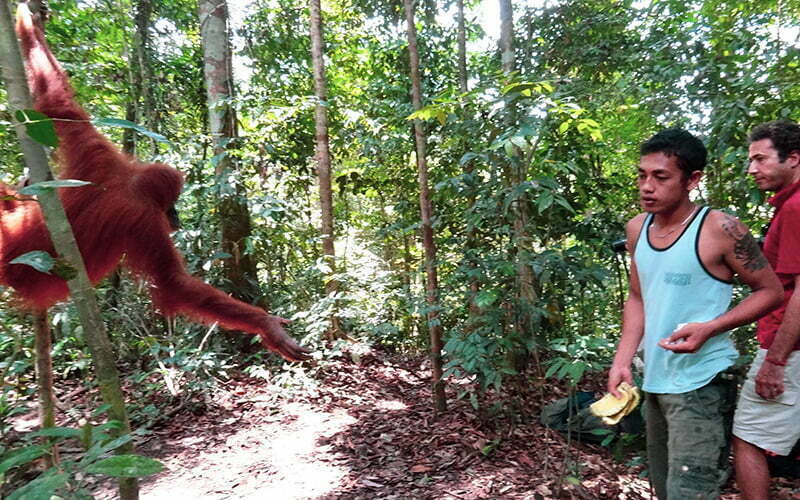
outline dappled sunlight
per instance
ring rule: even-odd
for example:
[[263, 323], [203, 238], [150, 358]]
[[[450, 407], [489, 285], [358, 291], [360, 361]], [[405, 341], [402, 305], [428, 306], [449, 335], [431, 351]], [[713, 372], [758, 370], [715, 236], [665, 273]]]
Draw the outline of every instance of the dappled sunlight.
[[186, 498], [264, 498], [266, 493], [271, 498], [287, 500], [321, 496], [335, 489], [349, 471], [346, 462], [328, 447], [318, 445], [317, 440], [344, 430], [355, 421], [343, 411], [322, 412], [306, 404], [294, 403], [282, 407], [280, 419], [259, 423], [254, 421], [225, 437], [222, 443], [198, 453], [189, 467], [180, 458], [191, 451], [192, 447], [202, 448], [202, 437], [186, 437], [176, 441], [190, 446], [177, 456], [162, 458], [169, 471], [141, 487], [143, 498], [175, 500], [176, 491]]
[[402, 410], [408, 408], [406, 404], [402, 402], [394, 400], [395, 401], [380, 401], [376, 402], [375, 406], [377, 409], [396, 410]]
[[287, 499], [306, 498], [326, 493], [334, 489], [350, 470], [337, 454], [332, 453], [329, 446], [320, 446], [316, 443], [320, 437], [327, 437], [336, 432], [343, 431], [356, 420], [340, 410], [333, 415], [316, 411], [306, 405], [302, 405], [300, 412], [290, 431], [282, 433], [272, 442], [272, 465], [276, 471], [268, 491], [277, 498]]

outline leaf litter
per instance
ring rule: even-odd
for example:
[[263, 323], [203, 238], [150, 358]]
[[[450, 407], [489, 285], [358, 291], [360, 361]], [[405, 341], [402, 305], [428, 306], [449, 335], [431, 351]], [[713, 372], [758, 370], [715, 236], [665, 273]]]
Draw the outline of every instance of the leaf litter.
[[[242, 377], [235, 380], [197, 415], [184, 407], [137, 445], [137, 453], [160, 460], [165, 466], [164, 471], [141, 481], [141, 498], [146, 500], [215, 499], [337, 500], [352, 499], [447, 499], [466, 500], [489, 499], [653, 499], [642, 467], [615, 461], [607, 448], [571, 441], [537, 422], [541, 406], [567, 394], [546, 380], [548, 399], [543, 402], [534, 386], [525, 391], [527, 398], [509, 394], [495, 395], [496, 401], [518, 401], [516, 416], [500, 415], [490, 417], [473, 409], [469, 402], [448, 394], [448, 411], [436, 416], [431, 399], [428, 363], [424, 358], [409, 358], [374, 350], [357, 360], [344, 355], [325, 366], [318, 386], [285, 398], [277, 396], [261, 379]], [[770, 498], [783, 499], [800, 498], [800, 481], [774, 480]], [[113, 483], [103, 482], [96, 487], [95, 498], [116, 498]], [[734, 481], [729, 481], [722, 498], [728, 500], [739, 498]]]

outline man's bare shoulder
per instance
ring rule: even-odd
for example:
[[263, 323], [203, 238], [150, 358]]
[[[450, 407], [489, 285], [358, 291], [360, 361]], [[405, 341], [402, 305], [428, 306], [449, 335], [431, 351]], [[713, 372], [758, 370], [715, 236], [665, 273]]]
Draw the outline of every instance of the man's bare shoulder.
[[745, 268], [751, 271], [756, 271], [768, 265], [755, 239], [747, 226], [734, 216], [718, 210], [709, 210], [704, 226], [708, 235], [723, 253], [729, 253]]
[[640, 213], [629, 220], [626, 225], [626, 231], [630, 237], [632, 233], [635, 237], [639, 233], [641, 229], [645, 219], [648, 214], [646, 213]]
[[632, 255], [637, 242], [645, 220], [647, 216], [647, 213], [640, 213], [628, 221], [626, 225], [626, 248], [628, 253]]
[[732, 239], [735, 240], [743, 233], [749, 233], [749, 229], [736, 217], [720, 210], [714, 209], [710, 209], [706, 217], [703, 227], [709, 230], [710, 236], [718, 238], [722, 238], [728, 241]]

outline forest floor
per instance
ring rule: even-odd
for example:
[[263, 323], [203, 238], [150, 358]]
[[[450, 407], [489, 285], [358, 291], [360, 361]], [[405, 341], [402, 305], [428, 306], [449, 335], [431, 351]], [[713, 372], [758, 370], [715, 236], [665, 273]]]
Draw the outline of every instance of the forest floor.
[[[564, 436], [537, 423], [540, 406], [565, 395], [558, 389], [541, 387], [545, 398], [522, 405], [529, 422], [514, 425], [499, 418], [486, 423], [466, 400], [449, 399], [450, 409], [437, 418], [432, 406], [425, 360], [404, 358], [374, 351], [354, 362], [348, 355], [327, 366], [318, 385], [303, 388], [290, 400], [278, 399], [263, 380], [242, 377], [228, 382], [226, 390], [215, 393], [200, 415], [179, 410], [166, 423], [156, 427], [137, 444], [137, 452], [160, 460], [165, 466], [163, 473], [141, 480], [142, 500], [221, 499], [456, 499], [651, 499], [647, 480], [640, 477], [643, 467], [630, 465], [632, 456], [617, 462], [606, 447], [568, 442]], [[781, 499], [800, 498], [800, 481], [777, 480], [771, 498]], [[100, 483], [95, 488], [96, 498], [115, 498], [111, 485]], [[730, 480], [722, 499], [739, 498], [735, 485]], [[526, 393], [539, 394], [536, 386]]]

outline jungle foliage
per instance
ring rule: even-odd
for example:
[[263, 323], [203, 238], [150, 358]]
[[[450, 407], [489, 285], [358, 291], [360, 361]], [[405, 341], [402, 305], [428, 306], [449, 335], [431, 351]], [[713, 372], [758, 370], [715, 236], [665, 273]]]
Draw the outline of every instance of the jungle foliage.
[[[439, 274], [439, 320], [443, 328], [445, 373], [451, 394], [468, 397], [479, 407], [484, 393], [509, 386], [525, 391], [527, 376], [552, 376], [578, 383], [586, 373], [605, 370], [619, 334], [620, 308], [625, 294], [626, 262], [610, 248], [637, 209], [634, 176], [640, 142], [664, 126], [684, 126], [704, 137], [712, 158], [698, 201], [736, 213], [758, 234], [767, 216], [761, 194], [745, 176], [747, 131], [757, 123], [781, 117], [800, 118], [800, 10], [795, 3], [766, 0], [630, 1], [589, 0], [516, 3], [514, 9], [516, 72], [502, 73], [492, 19], [482, 16], [479, 3], [467, 3], [468, 92], [459, 91], [454, 3], [419, 2], [416, 10], [425, 106], [412, 115], [408, 61], [401, 2], [334, 0], [323, 3], [338, 291], [332, 298], [324, 293], [329, 270], [322, 254], [314, 156], [314, 102], [307, 4], [293, 0], [265, 0], [230, 4], [235, 32], [237, 92], [233, 104], [239, 117], [240, 137], [229, 151], [238, 160], [238, 176], [216, 175], [206, 117], [197, 19], [193, 2], [166, 0], [152, 4], [149, 87], [158, 117], [151, 128], [169, 142], [139, 141], [138, 155], [169, 163], [186, 173], [187, 184], [178, 206], [183, 226], [174, 236], [191, 272], [233, 293], [224, 277], [218, 201], [221, 196], [240, 196], [250, 211], [253, 231], [245, 247], [257, 264], [262, 300], [276, 314], [294, 319], [292, 333], [317, 350], [314, 368], [293, 368], [291, 373], [324, 369], [324, 358], [355, 340], [403, 352], [424, 353], [427, 341], [425, 286], [411, 116], [425, 121]], [[166, 321], [151, 310], [144, 288], [126, 273], [100, 286], [107, 324], [124, 370], [140, 392], [188, 399], [238, 366], [267, 378], [263, 365], [272, 358], [249, 346], [251, 338], [174, 320]], [[131, 96], [126, 84], [134, 33], [130, 2], [50, 1], [49, 42], [72, 77], [80, 100], [96, 118], [123, 118]], [[0, 435], [33, 386], [29, 319], [15, 309], [9, 290], [0, 290], [0, 378]], [[71, 304], [63, 304], [50, 311], [55, 335], [54, 365], [61, 378], [84, 376], [91, 372], [81, 329]], [[7, 117], [0, 130], [1, 181], [13, 184], [25, 173]], [[533, 270], [535, 301], [516, 295], [517, 257]], [[331, 346], [322, 340], [333, 310], [349, 338]], [[515, 203], [527, 206], [525, 241], [514, 238]], [[145, 397], [133, 420], [144, 425], [158, 416]], [[751, 348], [750, 329], [736, 333], [743, 352]], [[108, 126], [103, 130], [119, 142], [124, 130]], [[527, 167], [524, 180], [512, 175], [519, 164]], [[520, 316], [528, 318], [526, 332], [518, 328]], [[7, 110], [0, 89], [0, 115]]]

